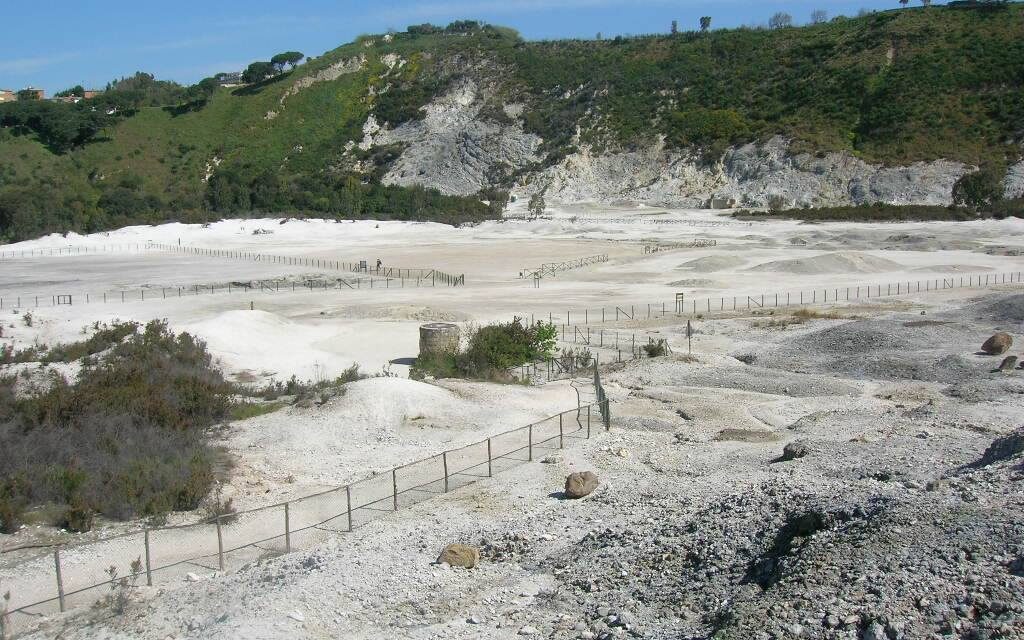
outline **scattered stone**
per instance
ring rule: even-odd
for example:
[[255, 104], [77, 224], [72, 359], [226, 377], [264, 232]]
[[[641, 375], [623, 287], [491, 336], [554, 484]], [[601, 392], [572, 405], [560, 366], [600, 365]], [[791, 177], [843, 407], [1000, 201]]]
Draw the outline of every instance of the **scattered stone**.
[[198, 582], [202, 580], [202, 577], [189, 571], [186, 575], [186, 580], [189, 582]]
[[565, 483], [565, 492], [566, 496], [572, 499], [576, 499], [584, 497], [590, 494], [598, 487], [599, 483], [598, 477], [593, 472], [587, 471], [582, 472], [575, 472], [567, 476]]
[[473, 625], [477, 625], [482, 624], [484, 620], [480, 617], [476, 615], [472, 615], [467, 619], [467, 623]]
[[439, 556], [436, 562], [447, 564], [455, 567], [474, 568], [479, 565], [480, 557], [480, 553], [477, 548], [467, 545], [457, 543], [446, 546]]
[[524, 636], [535, 635], [540, 632], [535, 627], [527, 625], [520, 628], [518, 634]]
[[796, 459], [805, 457], [810, 452], [804, 443], [798, 442], [792, 442], [785, 445], [780, 461], [790, 461]]
[[1012, 371], [1017, 366], [1018, 360], [1018, 356], [1007, 356], [1001, 363], [997, 369], [1001, 372], [1008, 373]]
[[888, 640], [888, 638], [883, 625], [876, 621], [874, 621], [867, 626], [862, 636], [862, 640]]
[[1013, 345], [1013, 339], [1009, 334], [1004, 332], [997, 332], [982, 344], [982, 351], [990, 355], [1002, 355]]
[[304, 622], [305, 620], [304, 616], [301, 612], [293, 611], [286, 615], [288, 618], [293, 620], [297, 622]]
[[541, 461], [541, 463], [546, 464], [557, 464], [563, 462], [563, 456], [559, 454], [551, 454], [544, 457]]

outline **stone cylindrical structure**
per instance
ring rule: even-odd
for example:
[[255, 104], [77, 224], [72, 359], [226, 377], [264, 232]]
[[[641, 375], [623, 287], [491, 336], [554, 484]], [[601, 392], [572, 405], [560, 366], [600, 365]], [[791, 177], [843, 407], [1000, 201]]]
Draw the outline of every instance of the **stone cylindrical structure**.
[[426, 324], [420, 326], [419, 349], [420, 356], [431, 354], [457, 353], [460, 343], [460, 330], [458, 325], [450, 323], [435, 322]]

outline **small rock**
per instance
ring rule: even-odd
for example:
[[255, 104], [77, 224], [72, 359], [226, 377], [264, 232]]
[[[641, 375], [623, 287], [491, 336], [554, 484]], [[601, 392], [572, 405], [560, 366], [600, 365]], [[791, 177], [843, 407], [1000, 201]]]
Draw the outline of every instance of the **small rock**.
[[620, 447], [614, 451], [615, 455], [621, 458], [630, 458], [630, 452], [625, 448]]
[[467, 620], [468, 624], [476, 625], [481, 624], [483, 623], [483, 619], [475, 615], [471, 615]]
[[564, 489], [566, 496], [572, 499], [578, 499], [590, 494], [598, 487], [599, 483], [598, 477], [593, 472], [587, 471], [582, 472], [575, 472], [567, 476]]
[[301, 612], [293, 611], [286, 615], [288, 618], [298, 622], [304, 622], [305, 620], [304, 616]]
[[539, 633], [539, 631], [535, 627], [527, 625], [520, 628], [518, 634], [524, 636], [535, 635]]
[[784, 447], [780, 461], [788, 461], [804, 457], [810, 452], [804, 443], [798, 442], [791, 442]]
[[1016, 368], [1018, 361], [1018, 356], [1007, 356], [1001, 363], [998, 368], [999, 372], [1007, 373], [1012, 372]]
[[474, 568], [479, 565], [480, 557], [480, 553], [477, 548], [467, 545], [455, 543], [449, 545], [443, 549], [437, 560], [438, 563], [444, 563], [451, 566], [467, 568]]
[[541, 463], [546, 464], [557, 464], [563, 462], [563, 457], [559, 454], [551, 454], [541, 459]]
[[1009, 334], [1004, 332], [997, 332], [982, 344], [982, 351], [990, 355], [1002, 355], [1013, 345], [1013, 339]]
[[194, 573], [190, 572], [186, 574], [186, 580], [189, 582], [198, 582], [202, 580], [200, 576]]
[[868, 625], [862, 636], [862, 640], [888, 640], [888, 638], [884, 627], [879, 622], [875, 621]]

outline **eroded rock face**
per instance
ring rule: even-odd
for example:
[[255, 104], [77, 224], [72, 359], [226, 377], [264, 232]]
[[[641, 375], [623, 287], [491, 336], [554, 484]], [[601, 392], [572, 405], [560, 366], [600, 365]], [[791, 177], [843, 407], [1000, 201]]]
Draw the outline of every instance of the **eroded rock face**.
[[1004, 197], [1008, 199], [1015, 198], [1024, 198], [1024, 160], [1010, 167], [1003, 181], [1004, 191]]
[[437, 562], [447, 564], [455, 567], [470, 568], [474, 568], [479, 565], [480, 557], [480, 553], [478, 549], [468, 545], [455, 543], [457, 544], [451, 544], [444, 548], [438, 558]]
[[[499, 184], [499, 175], [520, 174], [512, 194], [524, 199], [542, 190], [550, 203], [633, 201], [662, 206], [701, 208], [713, 202], [732, 202], [741, 207], [806, 207], [856, 205], [868, 203], [950, 205], [953, 185], [973, 168], [958, 162], [942, 160], [899, 167], [871, 165], [845, 152], [791, 154], [789, 141], [781, 137], [730, 148], [717, 164], [707, 164], [696, 154], [669, 150], [662, 138], [647, 147], [629, 151], [596, 151], [575, 137], [576, 150], [553, 165], [540, 170], [542, 138], [526, 131], [521, 118], [528, 107], [518, 103], [504, 105], [502, 118], [483, 108], [494, 92], [485, 82], [468, 74], [423, 108], [424, 118], [393, 126], [371, 119], [366, 124], [360, 148], [401, 144], [402, 152], [383, 178], [386, 184], [430, 186], [450, 195], [470, 195]], [[1024, 192], [1024, 163], [1013, 168], [1007, 178], [1007, 193]]]
[[470, 195], [492, 185], [491, 173], [502, 167], [519, 168], [540, 160], [535, 154], [542, 141], [538, 136], [525, 132], [520, 122], [501, 124], [479, 115], [483, 105], [484, 91], [472, 80], [467, 78], [426, 106], [424, 119], [404, 123], [393, 129], [379, 127], [376, 122], [364, 131], [368, 136], [360, 145], [364, 147], [404, 144], [403, 152], [384, 177], [384, 184], [429, 186], [449, 195]]
[[784, 207], [828, 206], [870, 203], [950, 205], [953, 185], [970, 168], [961, 163], [942, 160], [892, 168], [871, 165], [845, 153], [827, 153], [820, 157], [808, 154], [790, 154], [788, 142], [779, 136], [764, 144], [748, 144], [728, 150], [718, 165], [706, 166], [697, 157], [666, 150], [661, 143], [642, 151], [594, 155], [585, 147], [534, 179], [532, 190], [547, 187], [546, 197], [551, 200], [574, 201], [610, 201], [626, 199], [667, 206], [702, 207], [713, 199], [734, 199], [739, 206], [766, 206], [774, 204]]
[[565, 483], [565, 493], [568, 498], [572, 499], [576, 499], [584, 497], [590, 494], [598, 487], [599, 483], [598, 477], [592, 472], [587, 471], [583, 472], [575, 472], [567, 476]]

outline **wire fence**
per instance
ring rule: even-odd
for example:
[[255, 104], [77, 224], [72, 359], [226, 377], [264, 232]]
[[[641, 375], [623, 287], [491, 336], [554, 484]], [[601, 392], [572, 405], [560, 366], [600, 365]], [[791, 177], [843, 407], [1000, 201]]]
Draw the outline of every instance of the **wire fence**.
[[352, 262], [348, 262], [318, 258], [308, 258], [300, 256], [287, 256], [256, 252], [151, 243], [147, 245], [154, 249], [182, 254], [221, 258], [322, 269], [329, 269], [353, 273], [373, 274], [379, 278], [423, 281], [430, 280], [433, 286], [439, 284], [447, 286], [465, 286], [465, 274], [451, 274], [435, 269], [391, 267], [363, 260]]
[[198, 580], [200, 573], [231, 570], [268, 557], [312, 547], [404, 507], [408, 507], [542, 457], [612, 426], [609, 402], [601, 382], [599, 367], [594, 365], [593, 382], [596, 401], [513, 430], [491, 436], [486, 439], [382, 472], [352, 483], [293, 500], [218, 517], [191, 524], [148, 528], [81, 545], [6, 549], [1, 554], [24, 552], [31, 556], [0, 569], [9, 576], [2, 587], [12, 593], [9, 615], [14, 624], [25, 624], [38, 617], [94, 603], [108, 593], [114, 583], [107, 571], [113, 565], [124, 577], [132, 560], [140, 561], [139, 579], [151, 586], [162, 582]]
[[[530, 324], [542, 321], [561, 326], [563, 335], [573, 331], [573, 327], [655, 319], [671, 316], [694, 318], [770, 309], [836, 304], [912, 295], [949, 290], [1023, 284], [1022, 271], [984, 274], [966, 274], [954, 277], [872, 284], [832, 286], [792, 291], [752, 293], [744, 295], [724, 296], [687, 297], [685, 293], [676, 293], [674, 300], [577, 310], [566, 309], [564, 316], [555, 311], [548, 312], [547, 316], [530, 314]], [[588, 336], [599, 334], [587, 332]]]
[[124, 244], [99, 245], [55, 247], [0, 251], [0, 260], [7, 260], [44, 257], [79, 255], [92, 255], [112, 253], [140, 253], [147, 250], [148, 244], [126, 243]]
[[307, 293], [336, 291], [387, 290], [397, 288], [436, 287], [445, 284], [439, 279], [376, 278], [372, 276], [351, 278], [308, 278], [300, 280], [272, 279], [241, 281], [219, 284], [199, 284], [171, 287], [141, 287], [100, 292], [33, 294], [0, 294], [0, 310], [44, 307], [71, 306], [78, 304], [115, 304], [164, 301], [194, 296], [221, 294], [274, 294], [283, 292], [294, 293], [300, 292]]
[[560, 272], [577, 269], [594, 264], [605, 263], [609, 261], [609, 254], [599, 254], [565, 261], [544, 263], [538, 267], [529, 267], [520, 270], [519, 278], [538, 280], [548, 276], [555, 276]]

